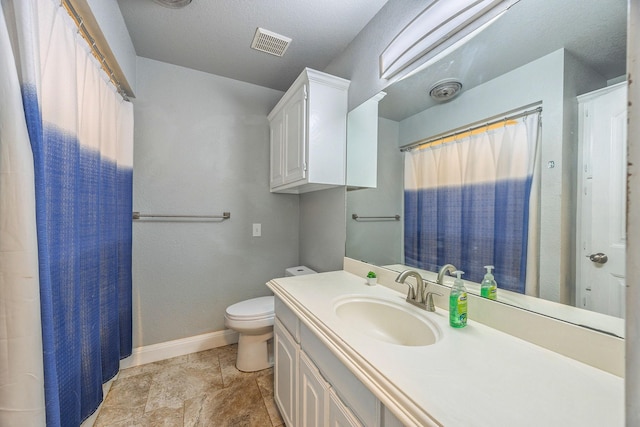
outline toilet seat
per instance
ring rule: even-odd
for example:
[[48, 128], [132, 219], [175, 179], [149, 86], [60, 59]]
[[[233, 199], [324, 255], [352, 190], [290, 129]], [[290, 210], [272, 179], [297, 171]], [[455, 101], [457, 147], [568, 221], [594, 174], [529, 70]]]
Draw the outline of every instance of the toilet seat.
[[267, 296], [265, 297], [260, 297], [238, 302], [226, 308], [226, 315], [227, 319], [235, 321], [255, 321], [271, 319], [275, 316], [274, 307], [274, 296]]

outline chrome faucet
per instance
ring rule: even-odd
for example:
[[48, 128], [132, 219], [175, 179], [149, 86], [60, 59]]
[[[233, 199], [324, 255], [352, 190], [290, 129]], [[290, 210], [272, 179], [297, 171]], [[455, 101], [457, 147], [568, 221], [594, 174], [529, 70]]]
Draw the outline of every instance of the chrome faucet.
[[[400, 273], [395, 280], [398, 283], [405, 283], [409, 288], [406, 301], [412, 304], [428, 311], [435, 311], [435, 307], [432, 295], [434, 294], [441, 295], [434, 292], [426, 292], [426, 285], [421, 275], [414, 270], [407, 269]], [[412, 276], [416, 281], [416, 288], [410, 283], [406, 282], [407, 277]]]
[[444, 264], [440, 269], [438, 273], [437, 280], [437, 284], [442, 285], [443, 285], [443, 281], [444, 275], [448, 272], [450, 276], [453, 272], [454, 272], [458, 270], [454, 265], [450, 264]]

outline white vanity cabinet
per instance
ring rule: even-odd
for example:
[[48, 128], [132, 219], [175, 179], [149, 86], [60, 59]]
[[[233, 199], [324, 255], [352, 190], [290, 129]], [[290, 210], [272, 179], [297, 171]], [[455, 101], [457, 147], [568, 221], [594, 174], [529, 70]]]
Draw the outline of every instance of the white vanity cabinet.
[[275, 302], [276, 319], [274, 327], [275, 345], [274, 397], [287, 426], [292, 427], [400, 427], [400, 423], [381, 403], [331, 352], [296, 316], [277, 296]]
[[346, 163], [346, 141], [347, 93], [350, 81], [306, 68], [277, 104], [268, 116], [270, 124], [270, 187], [272, 192], [292, 193], [296, 194], [338, 186], [345, 185]]

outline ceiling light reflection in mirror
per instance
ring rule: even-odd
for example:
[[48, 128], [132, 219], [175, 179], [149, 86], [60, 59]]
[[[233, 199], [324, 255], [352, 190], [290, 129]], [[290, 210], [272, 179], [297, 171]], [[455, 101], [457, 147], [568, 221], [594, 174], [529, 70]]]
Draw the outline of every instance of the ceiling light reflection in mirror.
[[380, 77], [389, 80], [421, 58], [423, 62], [434, 57], [439, 53], [473, 35], [519, 0], [435, 0], [398, 34], [380, 56]]

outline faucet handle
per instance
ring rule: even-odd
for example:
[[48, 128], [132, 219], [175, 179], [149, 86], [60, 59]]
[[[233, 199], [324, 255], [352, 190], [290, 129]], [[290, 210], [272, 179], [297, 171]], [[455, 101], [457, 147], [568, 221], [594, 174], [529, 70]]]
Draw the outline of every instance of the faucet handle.
[[436, 292], [431, 291], [426, 293], [425, 303], [426, 307], [426, 310], [431, 312], [435, 312], [435, 305], [433, 301], [433, 294], [440, 296], [443, 296], [443, 294]]
[[416, 298], [416, 292], [414, 287], [411, 283], [405, 282], [399, 282], [408, 286], [407, 300], [415, 300]]

